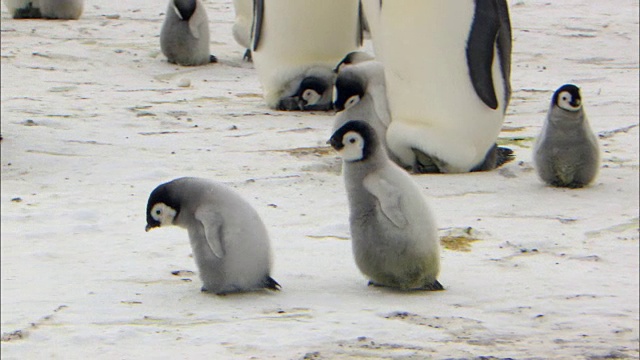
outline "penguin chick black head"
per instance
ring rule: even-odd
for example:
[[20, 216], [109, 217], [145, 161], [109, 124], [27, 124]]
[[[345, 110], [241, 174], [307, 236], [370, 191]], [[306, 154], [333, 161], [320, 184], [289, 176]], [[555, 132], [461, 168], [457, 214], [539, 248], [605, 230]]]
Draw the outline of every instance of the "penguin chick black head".
[[574, 112], [580, 110], [582, 106], [580, 91], [578, 87], [572, 84], [567, 84], [562, 86], [556, 90], [553, 96], [552, 103], [565, 110]]
[[333, 105], [336, 111], [340, 112], [353, 106], [358, 103], [365, 93], [365, 79], [352, 72], [347, 71], [345, 72], [341, 72], [337, 77], [335, 86], [336, 88], [336, 98]]
[[196, 7], [196, 0], [173, 0], [173, 8], [176, 13], [180, 19], [184, 21], [188, 21], [191, 17], [195, 11]]
[[331, 100], [329, 99], [328, 103], [322, 102], [326, 92], [331, 88], [332, 84], [329, 83], [324, 79], [314, 76], [308, 76], [303, 79], [294, 95], [281, 99], [277, 109], [282, 110], [329, 110], [332, 106]]
[[336, 66], [333, 71], [336, 73], [338, 73], [346, 66], [355, 64], [375, 59], [369, 54], [365, 52], [359, 51], [354, 51], [347, 54]]
[[350, 120], [333, 133], [328, 142], [341, 156], [345, 162], [354, 162], [366, 160], [370, 157], [378, 146], [378, 140], [374, 130], [368, 123], [360, 120]]
[[174, 220], [180, 211], [180, 203], [169, 189], [171, 183], [166, 183], [160, 185], [153, 190], [149, 197], [147, 207], [147, 224], [144, 231], [148, 231], [156, 227], [172, 225]]

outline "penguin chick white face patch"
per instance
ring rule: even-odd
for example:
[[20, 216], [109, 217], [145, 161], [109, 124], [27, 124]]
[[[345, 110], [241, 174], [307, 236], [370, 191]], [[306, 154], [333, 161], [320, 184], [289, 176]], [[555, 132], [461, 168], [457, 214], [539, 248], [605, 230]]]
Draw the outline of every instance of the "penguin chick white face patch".
[[152, 208], [150, 213], [153, 219], [159, 222], [161, 226], [172, 225], [174, 219], [176, 215], [176, 211], [172, 208], [163, 203], [156, 203]]
[[346, 108], [344, 109], [348, 109], [352, 107], [357, 104], [360, 100], [360, 96], [358, 95], [354, 95], [350, 97], [349, 97], [345, 103], [344, 107]]
[[306, 103], [306, 105], [314, 105], [318, 103], [321, 98], [321, 94], [312, 89], [305, 89], [303, 93], [302, 94], [302, 98]]
[[557, 105], [561, 108], [568, 111], [578, 111], [581, 107], [581, 99], [574, 99], [572, 94], [567, 91], [562, 91], [558, 96], [557, 101]]
[[346, 133], [343, 137], [342, 142], [344, 146], [340, 151], [340, 155], [341, 155], [344, 161], [357, 161], [363, 159], [363, 151], [365, 144], [364, 140], [360, 134], [353, 131], [351, 131]]

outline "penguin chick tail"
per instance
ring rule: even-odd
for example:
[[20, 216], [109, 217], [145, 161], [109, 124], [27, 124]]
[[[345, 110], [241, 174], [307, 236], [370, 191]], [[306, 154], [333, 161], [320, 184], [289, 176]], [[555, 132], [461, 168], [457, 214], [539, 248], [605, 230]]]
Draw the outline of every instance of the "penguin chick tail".
[[269, 276], [267, 276], [264, 283], [264, 288], [275, 291], [279, 291], [281, 289], [281, 285], [279, 283]]

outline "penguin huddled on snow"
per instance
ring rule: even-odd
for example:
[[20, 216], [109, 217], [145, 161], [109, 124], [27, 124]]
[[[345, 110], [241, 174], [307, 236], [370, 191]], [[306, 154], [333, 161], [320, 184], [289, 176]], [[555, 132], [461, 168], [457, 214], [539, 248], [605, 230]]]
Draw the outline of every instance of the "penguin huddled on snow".
[[160, 35], [160, 43], [162, 52], [170, 63], [186, 66], [192, 66], [201, 65], [217, 61], [216, 57], [210, 54], [209, 41], [209, 29], [208, 18], [203, 3], [199, 0], [170, 0]]
[[378, 19], [372, 33], [377, 56], [384, 64], [388, 99], [392, 120], [387, 132], [388, 147], [405, 167], [412, 167], [417, 173], [432, 172], [456, 173], [492, 169], [512, 159], [512, 150], [497, 147], [495, 143], [503, 122], [510, 95], [511, 28], [506, 0], [425, 1], [421, 0], [385, 1], [377, 4]]
[[157, 186], [149, 196], [146, 213], [147, 222], [146, 231], [162, 226], [176, 225], [187, 229], [195, 261], [203, 284], [201, 291], [221, 294], [258, 290], [263, 289], [278, 290], [281, 286], [270, 277], [271, 263], [271, 254], [270, 241], [265, 226], [256, 210], [238, 194], [226, 186], [206, 179], [185, 177], [174, 180]]
[[346, 54], [358, 48], [362, 42], [362, 27], [358, 0], [323, 0], [321, 4], [313, 0], [255, 0], [252, 37], [252, 56], [263, 90], [264, 99], [270, 108], [282, 110], [328, 110], [332, 108], [332, 97], [335, 74], [332, 69]]
[[547, 184], [559, 187], [580, 188], [592, 182], [597, 175], [600, 163], [600, 157], [597, 139], [590, 127], [584, 108], [579, 88], [571, 84], [566, 84], [557, 89], [553, 95], [545, 123], [537, 139], [534, 150], [534, 157], [535, 167], [540, 178]]

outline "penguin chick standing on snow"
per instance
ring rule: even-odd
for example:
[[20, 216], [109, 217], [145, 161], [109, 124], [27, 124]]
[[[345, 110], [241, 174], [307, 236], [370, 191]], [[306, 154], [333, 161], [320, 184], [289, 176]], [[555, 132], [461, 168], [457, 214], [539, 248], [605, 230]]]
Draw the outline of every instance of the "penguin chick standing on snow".
[[52, 19], [77, 19], [81, 16], [83, 9], [83, 0], [39, 0], [40, 5], [39, 5], [41, 14], [43, 18]]
[[235, 15], [235, 20], [232, 31], [233, 36], [237, 43], [246, 49], [243, 60], [251, 62], [252, 58], [250, 47], [251, 47], [251, 32], [253, 13], [253, 0], [233, 0]]
[[440, 266], [440, 246], [435, 220], [419, 186], [413, 181], [408, 173], [390, 161], [373, 128], [365, 122], [357, 120], [347, 122], [333, 134], [329, 141], [332, 147], [338, 151], [343, 159], [343, 171], [350, 209], [350, 228], [352, 240], [352, 248], [356, 263], [361, 272], [370, 279], [370, 285], [384, 286], [406, 290], [444, 290], [437, 278]]
[[278, 290], [280, 285], [270, 277], [271, 259], [270, 241], [264, 225], [258, 214], [253, 207], [228, 187], [205, 179], [184, 177], [158, 186], [150, 195], [147, 207], [147, 220], [146, 231], [159, 226], [176, 225], [187, 229], [193, 253], [203, 285], [202, 291], [220, 294], [266, 289]]
[[214, 55], [210, 55], [209, 44], [209, 28], [208, 19], [205, 8], [200, 0], [170, 0], [160, 35], [161, 50], [167, 58], [169, 62], [185, 66], [192, 66], [201, 65], [217, 61]]
[[579, 88], [574, 85], [568, 84], [562, 86], [554, 92], [547, 117], [541, 132], [537, 139], [534, 151], [535, 166], [538, 174], [543, 181], [553, 186], [575, 188], [580, 188], [592, 182], [596, 176], [599, 168], [600, 158], [597, 139], [591, 129], [582, 105], [582, 101]]

